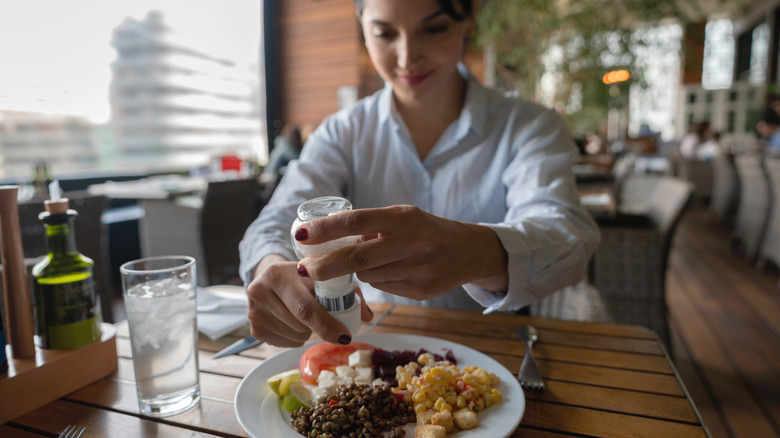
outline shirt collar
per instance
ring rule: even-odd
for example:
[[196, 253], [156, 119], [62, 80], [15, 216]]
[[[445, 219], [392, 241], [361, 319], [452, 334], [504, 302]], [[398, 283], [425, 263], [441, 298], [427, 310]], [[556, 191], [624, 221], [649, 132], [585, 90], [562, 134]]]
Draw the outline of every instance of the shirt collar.
[[487, 114], [487, 91], [469, 71], [463, 63], [458, 63], [458, 71], [467, 82], [466, 96], [462, 110], [457, 122], [458, 124], [456, 135], [456, 139], [462, 139], [472, 130], [479, 136], [483, 135]]

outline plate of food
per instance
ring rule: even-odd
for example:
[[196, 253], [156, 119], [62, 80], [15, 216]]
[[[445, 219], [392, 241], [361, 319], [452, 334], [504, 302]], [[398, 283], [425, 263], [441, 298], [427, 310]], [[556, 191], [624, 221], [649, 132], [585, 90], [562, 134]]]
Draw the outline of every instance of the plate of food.
[[[241, 426], [252, 437], [294, 438], [302, 436], [296, 429], [305, 431], [313, 428], [339, 436], [339, 432], [328, 427], [351, 427], [351, 423], [369, 423], [377, 427], [388, 425], [383, 436], [402, 436], [392, 426], [403, 428], [407, 436], [414, 436], [418, 421], [431, 429], [431, 437], [445, 436], [449, 438], [489, 437], [506, 437], [513, 433], [521, 421], [525, 408], [525, 398], [521, 387], [513, 374], [498, 362], [474, 349], [450, 341], [424, 336], [397, 334], [368, 334], [356, 336], [350, 346], [337, 346], [319, 341], [310, 342], [301, 347], [283, 351], [267, 359], [247, 374], [238, 387], [235, 398], [236, 415]], [[387, 414], [391, 411], [399, 417], [384, 419], [371, 409]], [[327, 422], [340, 412], [339, 425]], [[395, 375], [396, 365], [404, 364], [401, 374]], [[440, 435], [443, 427], [447, 432]]]

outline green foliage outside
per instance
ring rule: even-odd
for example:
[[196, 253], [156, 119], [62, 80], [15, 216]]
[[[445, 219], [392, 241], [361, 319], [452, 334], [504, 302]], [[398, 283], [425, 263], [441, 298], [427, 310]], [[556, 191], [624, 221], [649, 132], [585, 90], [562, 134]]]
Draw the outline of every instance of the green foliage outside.
[[[623, 106], [627, 104], [629, 88], [632, 84], [642, 85], [642, 61], [638, 56], [642, 46], [656, 43], [651, 35], [643, 30], [649, 29], [670, 18], [679, 18], [685, 15], [675, 0], [485, 0], [477, 15], [478, 34], [476, 40], [478, 47], [492, 46], [495, 54], [495, 66], [497, 85], [508, 90], [517, 90], [522, 97], [554, 108], [565, 114], [573, 133], [579, 135], [589, 130], [595, 130], [606, 117], [610, 105]], [[631, 74], [631, 79], [612, 90], [601, 81], [604, 74], [614, 69], [627, 69]], [[543, 77], [546, 85], [542, 86]]]

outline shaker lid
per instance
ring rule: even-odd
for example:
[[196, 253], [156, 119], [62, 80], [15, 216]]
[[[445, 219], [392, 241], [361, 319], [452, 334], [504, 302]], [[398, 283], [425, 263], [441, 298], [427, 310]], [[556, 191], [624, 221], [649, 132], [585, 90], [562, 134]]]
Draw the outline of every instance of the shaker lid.
[[352, 210], [352, 205], [350, 201], [341, 197], [331, 196], [326, 196], [312, 199], [304, 202], [299, 206], [297, 211], [298, 217], [301, 221], [309, 221]]

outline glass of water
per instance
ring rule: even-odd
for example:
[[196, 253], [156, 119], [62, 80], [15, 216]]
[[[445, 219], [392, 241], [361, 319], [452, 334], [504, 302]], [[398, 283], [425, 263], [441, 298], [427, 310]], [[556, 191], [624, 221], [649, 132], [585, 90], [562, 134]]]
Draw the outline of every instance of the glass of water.
[[198, 335], [196, 321], [196, 262], [191, 256], [164, 256], [141, 259], [125, 263], [120, 268], [126, 310], [130, 334], [140, 413], [150, 416], [161, 417], [177, 414], [189, 410], [198, 404], [200, 399], [198, 356]]

